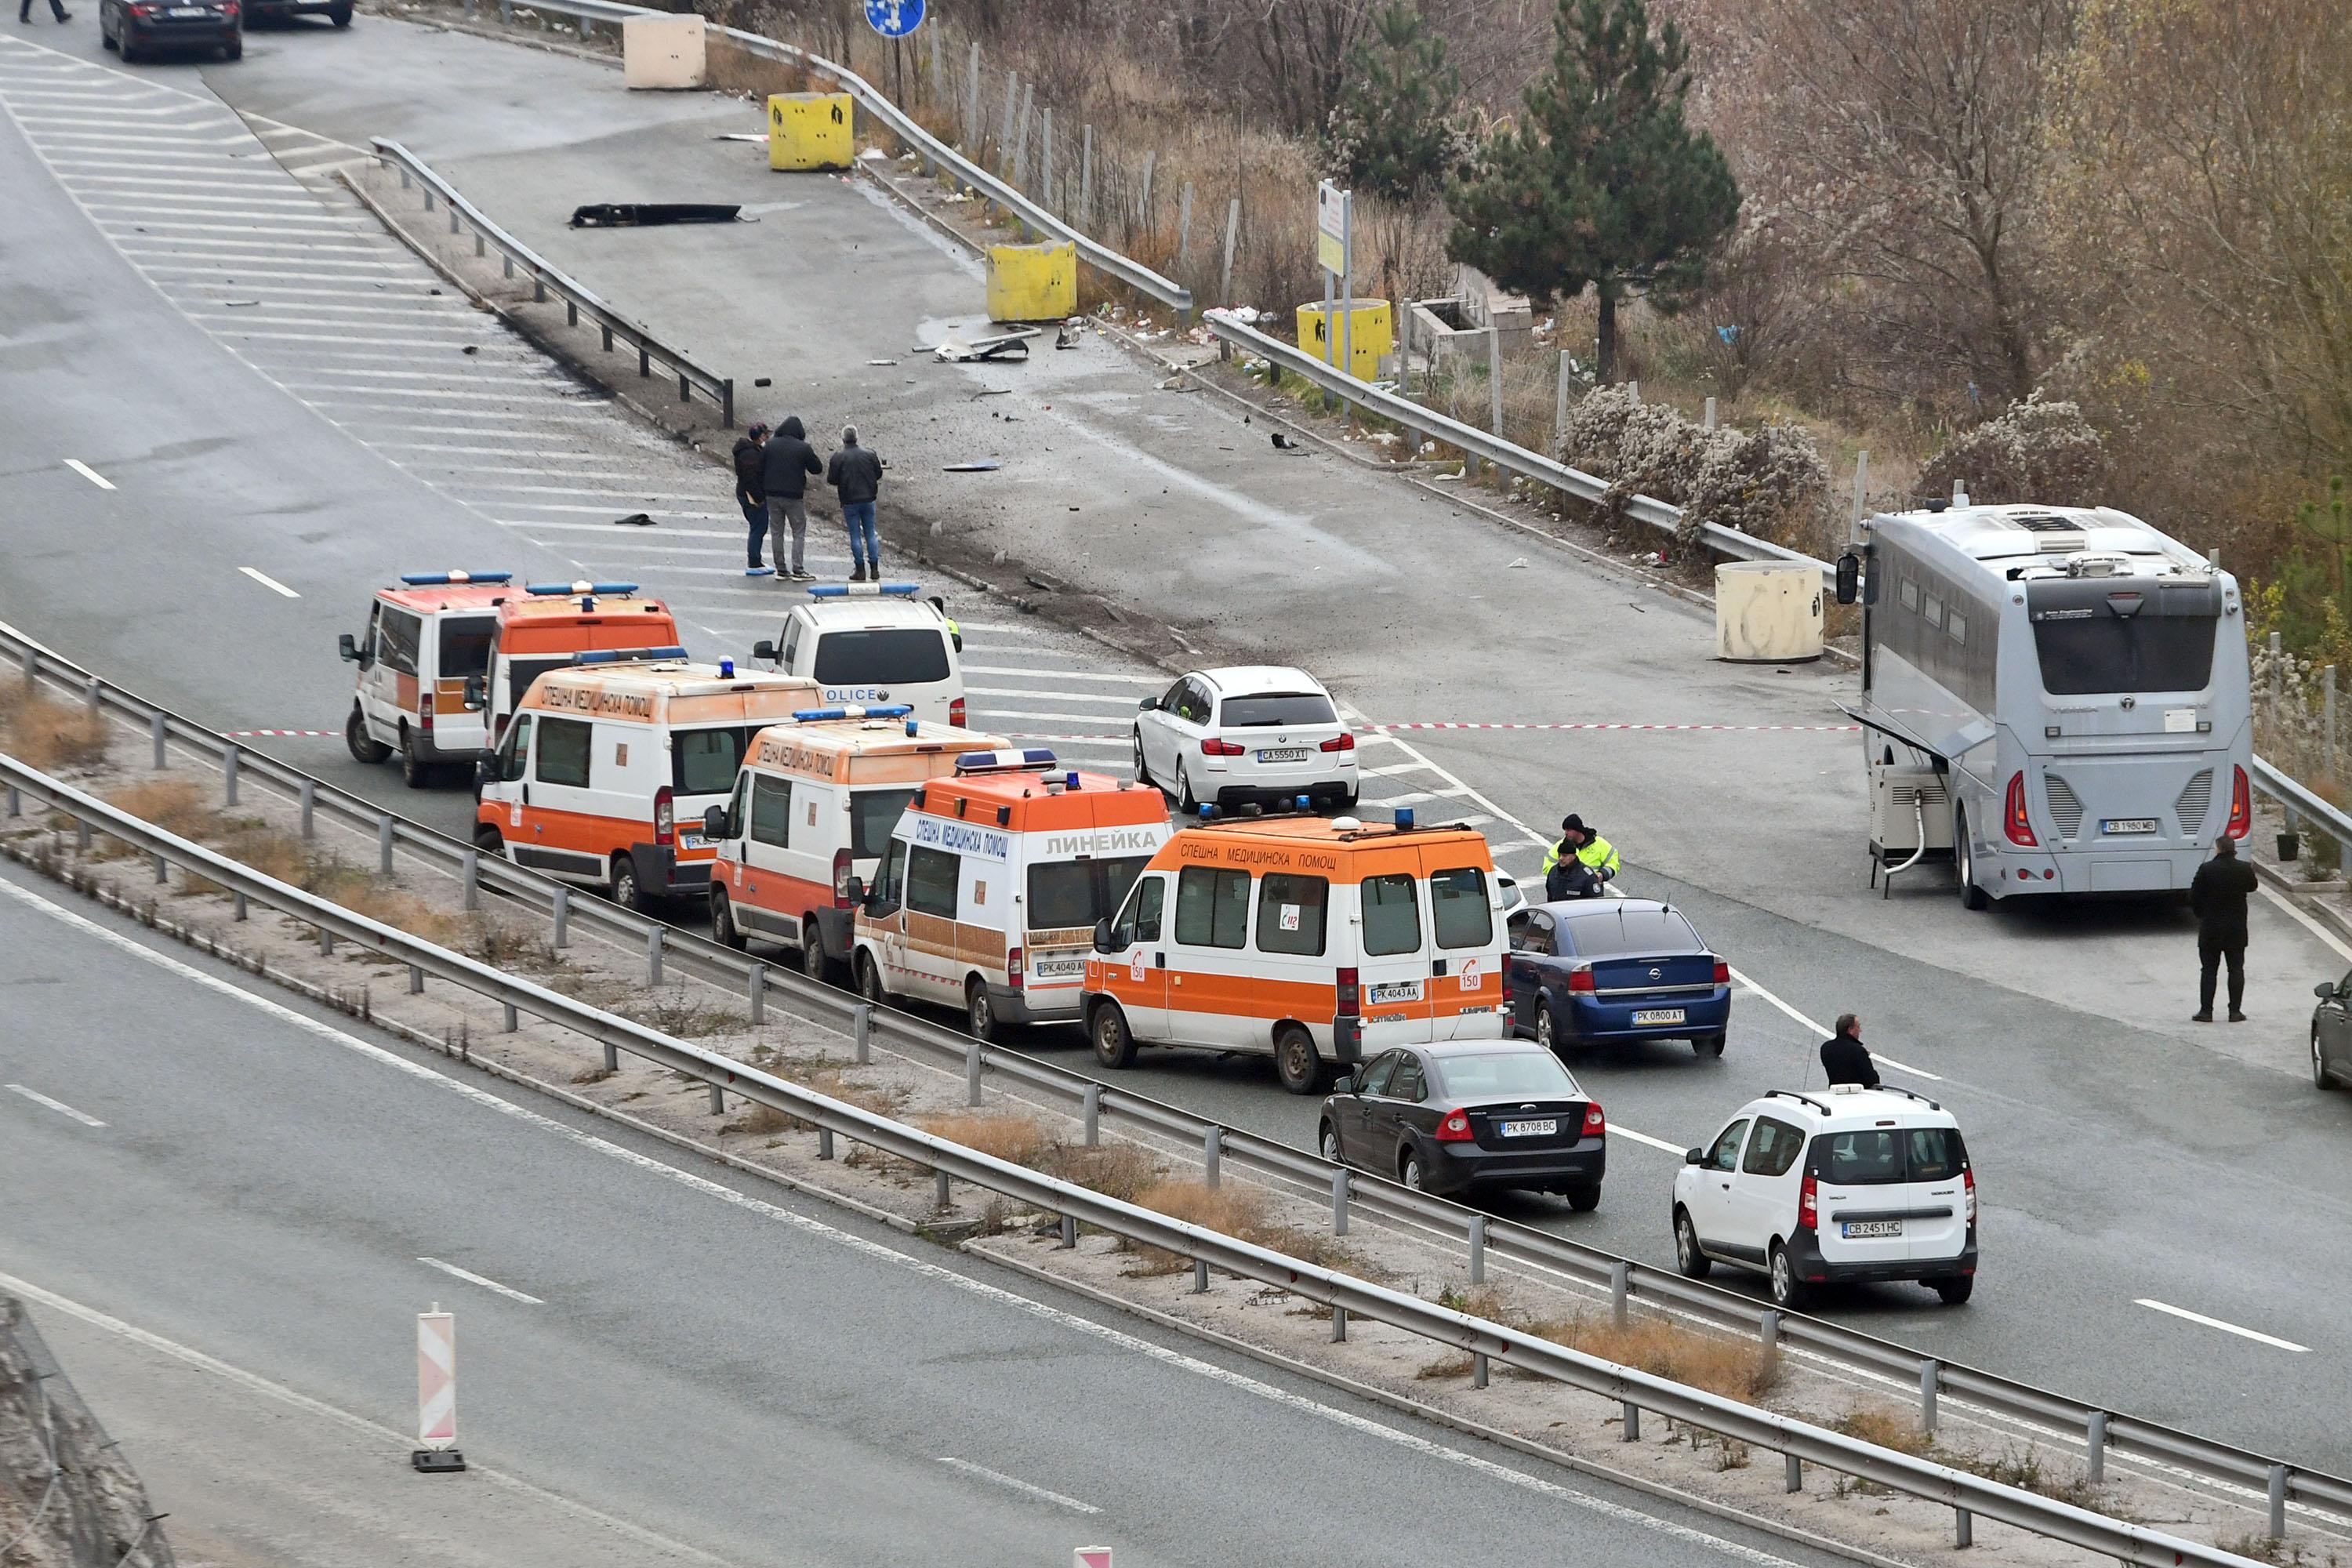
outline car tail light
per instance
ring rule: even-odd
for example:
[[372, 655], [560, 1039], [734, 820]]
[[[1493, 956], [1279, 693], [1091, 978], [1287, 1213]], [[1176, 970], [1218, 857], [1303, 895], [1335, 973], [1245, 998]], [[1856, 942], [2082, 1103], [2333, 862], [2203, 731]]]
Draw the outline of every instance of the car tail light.
[[1008, 948], [1006, 962], [1007, 982], [1010, 989], [1019, 991], [1024, 989], [1024, 950], [1018, 946]]
[[2233, 778], [2231, 808], [2225, 834], [2233, 839], [2243, 838], [2251, 828], [2251, 807], [2249, 782], [2243, 766], [2233, 766]]
[[1213, 756], [1238, 756], [1244, 753], [1244, 749], [1241, 744], [1217, 737], [1204, 738], [1201, 744], [1202, 754]]
[[1727, 961], [1718, 956], [1713, 959], [1712, 971], [1712, 983], [1720, 985], [1728, 984], [1731, 977], [1728, 964]]
[[2038, 840], [2029, 820], [2023, 775], [2021, 772], [2013, 774], [2007, 788], [2005, 816], [2006, 836], [2012, 844], [2026, 847], [2038, 847]]
[[1467, 1111], [1457, 1109], [1449, 1112], [1439, 1123], [1434, 1135], [1437, 1141], [1448, 1142], [1472, 1141], [1475, 1137]]
[[1972, 1226], [1976, 1222], [1978, 1214], [1976, 1184], [1972, 1169], [1964, 1165], [1962, 1173], [1964, 1185], [1964, 1209], [1966, 1222]]
[[654, 833], [656, 845], [671, 846], [676, 842], [675, 826], [674, 796], [672, 786], [665, 785], [658, 789], [654, 800]]
[[1588, 1102], [1583, 1120], [1582, 1130], [1584, 1136], [1604, 1136], [1608, 1129], [1603, 1110], [1597, 1102]]
[[1356, 741], [1351, 731], [1343, 731], [1339, 734], [1320, 743], [1319, 750], [1324, 752], [1348, 752], [1356, 750]]
[[851, 908], [847, 886], [851, 876], [852, 856], [848, 848], [837, 849], [833, 859], [832, 879], [835, 907], [841, 909]]
[[1596, 993], [1596, 984], [1590, 963], [1580, 963], [1574, 965], [1569, 973], [1567, 989], [1572, 993], [1591, 994]]
[[434, 731], [436, 700], [434, 692], [426, 691], [421, 697], [419, 730], [423, 732], [429, 734]]
[[1818, 1196], [1816, 1177], [1809, 1173], [1803, 1179], [1801, 1189], [1796, 1225], [1798, 1229], [1809, 1231], [1816, 1229], [1818, 1221]]
[[965, 726], [967, 712], [965, 698], [958, 697], [950, 700], [948, 709], [948, 721], [950, 725], [960, 728]]
[[1336, 1012], [1342, 1016], [1353, 1016], [1360, 1011], [1360, 971], [1354, 967], [1341, 967], [1337, 972], [1337, 998]]

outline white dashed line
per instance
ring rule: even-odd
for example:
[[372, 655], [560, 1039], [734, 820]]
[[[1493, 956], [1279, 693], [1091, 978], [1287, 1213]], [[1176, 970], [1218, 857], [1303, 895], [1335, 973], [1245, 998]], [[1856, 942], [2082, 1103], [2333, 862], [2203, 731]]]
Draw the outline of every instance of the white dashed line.
[[1099, 1514], [1102, 1510], [1097, 1507], [956, 1458], [941, 1456], [939, 1462], [963, 1473], [1055, 1505], [1088, 1515]]
[[301, 596], [298, 592], [251, 566], [240, 566], [238, 570], [257, 583], [288, 598], [298, 598]]
[[2218, 1330], [2292, 1352], [2309, 1353], [2309, 1347], [2151, 1299], [2136, 1299], [2135, 1304], [2204, 1326]]
[[4, 1086], [7, 1090], [91, 1128], [104, 1128], [107, 1123], [64, 1103], [19, 1084], [8, 1083]]
[[1606, 1127], [1610, 1137], [1629, 1139], [1636, 1142], [1664, 1151], [1680, 1157], [1686, 1153], [1686, 1148], [1611, 1122]]
[[419, 1257], [417, 1262], [521, 1303], [534, 1305], [545, 1304], [542, 1299], [523, 1292], [480, 1275], [434, 1258]]
[[64, 464], [100, 489], [110, 491], [118, 489], [115, 485], [79, 459], [68, 458], [63, 460]]

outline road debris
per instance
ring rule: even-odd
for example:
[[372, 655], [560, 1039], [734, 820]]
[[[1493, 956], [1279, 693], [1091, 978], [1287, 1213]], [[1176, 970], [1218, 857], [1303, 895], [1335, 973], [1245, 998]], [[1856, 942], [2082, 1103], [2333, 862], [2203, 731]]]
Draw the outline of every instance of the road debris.
[[572, 227], [646, 226], [697, 223], [733, 223], [740, 213], [740, 205], [700, 204], [621, 203], [583, 205], [575, 209], [569, 221]]
[[1271, 441], [1274, 447], [1279, 450], [1295, 450], [1303, 449], [1302, 444], [1293, 440], [1284, 433], [1278, 430], [1271, 433]]
[[636, 512], [614, 520], [614, 525], [619, 526], [650, 527], [655, 525], [656, 521], [645, 512]]
[[1083, 318], [1072, 317], [1063, 321], [1058, 328], [1055, 347], [1058, 350], [1075, 349], [1082, 346]]
[[1507, 563], [1507, 569], [1526, 569], [1529, 564], [1528, 558], [1520, 557], [1514, 559]]
[[473, 344], [466, 344], [460, 350], [461, 353], [471, 356], [478, 354], [479, 351], [478, 345]]
[[1000, 467], [996, 460], [985, 460], [945, 465], [942, 471], [956, 473], [994, 471]]
[[898, 363], [895, 359], [886, 358], [868, 359], [866, 363], [869, 366], [889, 366], [894, 365]]
[[766, 133], [742, 132], [728, 132], [715, 135], [710, 139], [716, 141], [758, 143], [764, 143], [770, 140]]
[[755, 388], [767, 388], [772, 385], [772, 377], [759, 377], [754, 380], [753, 384]]
[[929, 352], [940, 363], [969, 363], [982, 361], [1025, 361], [1029, 353], [1029, 342], [1042, 335], [1042, 328], [1019, 328], [1009, 331], [985, 337], [964, 338], [952, 331], [938, 344], [927, 350], [918, 348], [917, 353]]

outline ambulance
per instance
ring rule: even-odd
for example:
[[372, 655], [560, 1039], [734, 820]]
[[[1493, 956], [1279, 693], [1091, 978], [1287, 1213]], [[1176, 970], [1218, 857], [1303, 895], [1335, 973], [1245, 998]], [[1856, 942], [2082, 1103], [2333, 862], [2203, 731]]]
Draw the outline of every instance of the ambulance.
[[908, 705], [923, 721], [961, 726], [965, 722], [966, 700], [960, 659], [961, 637], [939, 603], [919, 599], [919, 584], [899, 582], [814, 585], [808, 590], [810, 601], [788, 612], [779, 640], [755, 643], [753, 658], [769, 662], [778, 672], [815, 680], [826, 705]]
[[740, 949], [753, 937], [797, 948], [805, 973], [828, 980], [847, 973], [853, 911], [848, 888], [853, 878], [871, 881], [893, 831], [919, 785], [953, 773], [959, 755], [1009, 744], [1003, 738], [917, 721], [905, 705], [867, 709], [850, 706], [803, 710], [756, 735], [729, 802], [706, 812], [705, 837], [718, 846], [709, 897], [713, 935], [720, 942]]
[[667, 605], [657, 599], [638, 599], [636, 584], [584, 582], [533, 584], [499, 603], [488, 665], [480, 679], [470, 683], [465, 698], [468, 708], [483, 715], [486, 750], [496, 748], [521, 700], [540, 674], [568, 667], [579, 652], [599, 651], [648, 658], [664, 652], [684, 657], [676, 620]]
[[903, 996], [962, 1007], [974, 1037], [994, 1039], [1002, 1025], [1078, 1021], [1087, 952], [1097, 922], [1121, 904], [1134, 880], [1169, 836], [1166, 805], [1157, 790], [1123, 779], [1061, 767], [1048, 750], [982, 751], [958, 757], [953, 775], [929, 780], [919, 788], [892, 832], [871, 889], [851, 882], [855, 980], [863, 995], [878, 1003]]
[[614, 652], [587, 652], [562, 669], [541, 674], [527, 691], [496, 752], [482, 762], [475, 840], [480, 849], [576, 883], [599, 888], [617, 902], [647, 910], [663, 899], [708, 894], [714, 850], [703, 833], [706, 808], [729, 799], [743, 756], [759, 731], [812, 705], [814, 691], [808, 682], [672, 658], [634, 661]]
[[1394, 825], [1299, 815], [1225, 820], [1206, 805], [1200, 821], [1179, 827], [1138, 879], [1115, 915], [1097, 928], [1086, 966], [1084, 1017], [1098, 1062], [1125, 1068], [1146, 1044], [1273, 1056], [1281, 1084], [1295, 1094], [1321, 1093], [1333, 1071], [1399, 1045], [1506, 1037], [1509, 1026], [1502, 972], [1507, 938], [1495, 868], [1484, 837], [1466, 826], [1418, 826], [1410, 809], [1398, 809]]
[[354, 759], [373, 765], [398, 753], [408, 787], [424, 788], [436, 764], [459, 762], [470, 768], [486, 746], [482, 720], [465, 706], [466, 687], [487, 670], [499, 606], [509, 595], [510, 573], [452, 571], [402, 574], [399, 587], [381, 589], [374, 596], [364, 634], [339, 637], [341, 657], [359, 666], [354, 702], [346, 723], [346, 743]]

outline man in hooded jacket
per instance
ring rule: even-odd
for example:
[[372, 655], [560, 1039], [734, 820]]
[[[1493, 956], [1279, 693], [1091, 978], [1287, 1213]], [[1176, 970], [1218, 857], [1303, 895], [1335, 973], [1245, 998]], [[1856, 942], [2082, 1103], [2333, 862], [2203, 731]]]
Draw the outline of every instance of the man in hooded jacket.
[[[803, 568], [807, 521], [804, 494], [808, 478], [823, 474], [824, 467], [806, 438], [804, 426], [797, 416], [786, 416], [762, 451], [761, 479], [776, 546], [776, 573], [778, 579], [806, 579], [812, 575]], [[788, 525], [791, 533], [790, 564], [787, 569], [782, 544]]]

